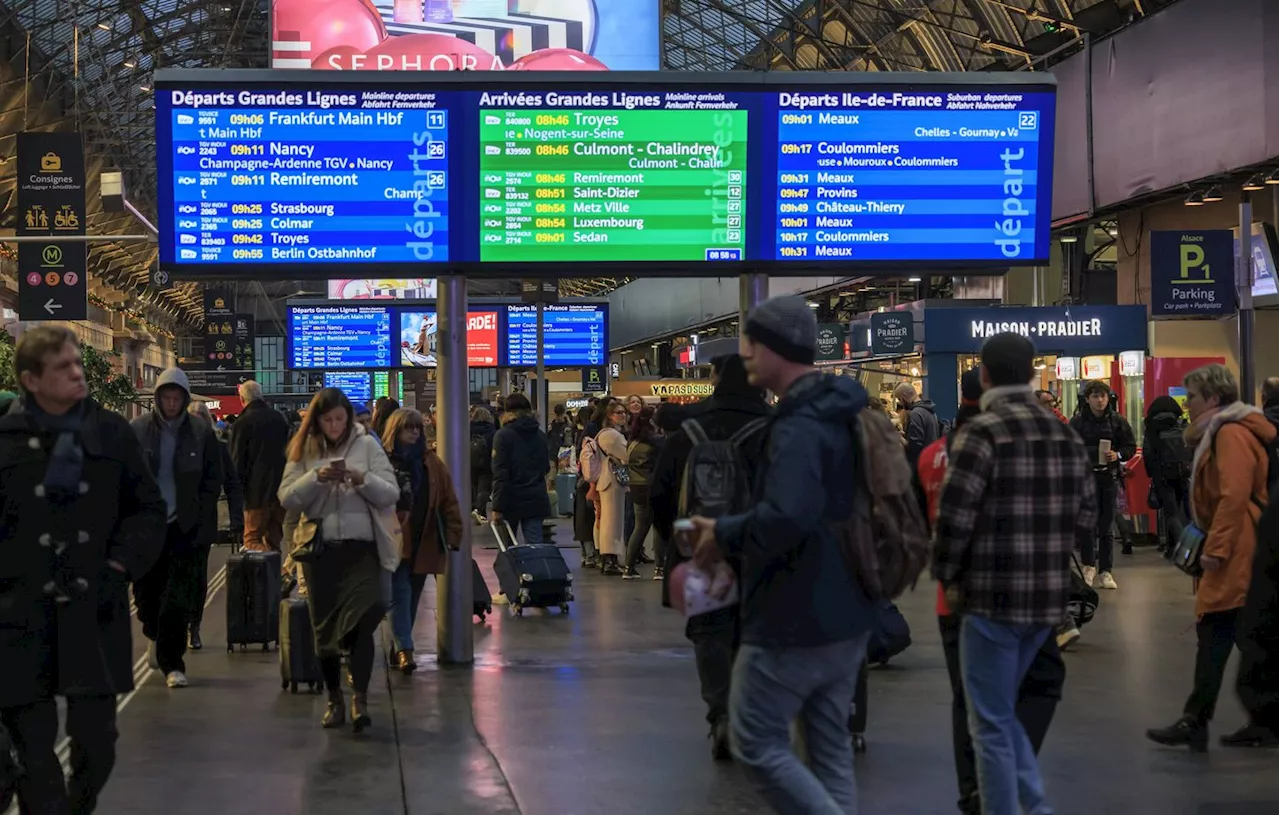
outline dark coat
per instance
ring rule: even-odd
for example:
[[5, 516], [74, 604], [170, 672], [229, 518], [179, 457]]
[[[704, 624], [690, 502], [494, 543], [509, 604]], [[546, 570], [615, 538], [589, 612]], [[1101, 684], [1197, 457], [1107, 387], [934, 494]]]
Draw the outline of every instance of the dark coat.
[[249, 510], [272, 508], [278, 505], [277, 494], [285, 467], [286, 451], [291, 435], [290, 425], [285, 417], [262, 400], [255, 400], [248, 405], [231, 428], [230, 437], [231, 458], [243, 487], [245, 508]]
[[473, 478], [483, 474], [491, 474], [494, 438], [497, 432], [496, 426], [491, 422], [478, 422], [472, 421], [469, 426], [471, 450], [471, 473]]
[[492, 507], [509, 520], [552, 517], [551, 508], [545, 477], [550, 470], [547, 440], [536, 418], [530, 415], [525, 415], [508, 422], [495, 434], [493, 449], [493, 472]]
[[[21, 408], [0, 418], [0, 579], [0, 707], [24, 705], [55, 694], [112, 695], [126, 693], [134, 687], [128, 581], [145, 574], [158, 559], [165, 539], [165, 503], [142, 455], [138, 441], [124, 418], [88, 401], [81, 435], [84, 457], [81, 479], [83, 491], [69, 507], [32, 494], [44, 479], [55, 435], [41, 431]], [[71, 581], [83, 577], [88, 586], [70, 592], [72, 600], [60, 608], [44, 597], [42, 588], [55, 574], [55, 559], [40, 539], [68, 542], [62, 574]], [[124, 575], [106, 565], [109, 559], [125, 567]]]
[[[218, 526], [217, 501], [223, 487], [222, 455], [215, 431], [203, 418], [189, 414], [184, 410], [180, 415], [174, 470], [177, 495], [177, 514], [173, 521], [193, 547], [209, 546], [215, 541]], [[144, 459], [148, 464], [154, 477], [159, 473], [161, 420], [155, 411], [132, 421], [131, 425], [143, 449]]]
[[228, 444], [219, 439], [218, 444], [221, 456], [221, 463], [223, 475], [223, 493], [227, 499], [230, 525], [233, 530], [244, 530], [244, 496], [242, 484], [233, 462]]
[[920, 455], [926, 447], [941, 437], [941, 427], [935, 411], [934, 403], [930, 400], [923, 399], [914, 403], [907, 412], [905, 423], [906, 451], [913, 473], [917, 467]]
[[[1153, 479], [1164, 479], [1162, 472], [1164, 458], [1171, 454], [1163, 448], [1168, 445], [1162, 445], [1159, 440], [1160, 433], [1173, 429], [1185, 431], [1186, 424], [1180, 417], [1168, 412], [1161, 412], [1152, 417], [1145, 423], [1142, 449], [1143, 453], [1143, 463], [1146, 474]], [[1188, 471], [1191, 461], [1187, 461]]]
[[[1100, 475], [1118, 476], [1119, 470], [1123, 463], [1135, 455], [1137, 448], [1135, 437], [1131, 427], [1126, 419], [1109, 407], [1102, 417], [1095, 416], [1089, 408], [1085, 407], [1071, 419], [1070, 426], [1080, 435], [1094, 472]], [[1098, 451], [1100, 440], [1110, 440], [1112, 451], [1116, 453], [1119, 459], [1117, 464], [1098, 466]]]

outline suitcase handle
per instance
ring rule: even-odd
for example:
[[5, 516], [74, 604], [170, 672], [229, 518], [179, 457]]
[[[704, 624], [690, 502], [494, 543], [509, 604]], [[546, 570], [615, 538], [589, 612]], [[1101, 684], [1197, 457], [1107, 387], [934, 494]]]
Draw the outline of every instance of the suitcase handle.
[[[511, 526], [509, 522], [504, 519], [500, 520], [491, 520], [490, 525], [491, 529], [498, 544], [500, 551], [507, 552], [509, 548], [513, 548], [518, 545]], [[505, 529], [507, 537], [505, 541], [501, 529]], [[510, 546], [507, 545], [506, 540], [511, 542]]]

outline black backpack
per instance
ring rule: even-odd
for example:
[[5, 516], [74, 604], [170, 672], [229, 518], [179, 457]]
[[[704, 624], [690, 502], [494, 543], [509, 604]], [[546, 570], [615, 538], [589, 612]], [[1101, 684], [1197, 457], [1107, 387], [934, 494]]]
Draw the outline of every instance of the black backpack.
[[491, 468], [490, 460], [492, 453], [488, 437], [484, 434], [473, 434], [471, 438], [471, 464], [473, 472], [483, 472]]
[[1156, 438], [1159, 451], [1161, 477], [1167, 480], [1187, 481], [1191, 475], [1192, 456], [1183, 436], [1184, 428], [1176, 425], [1159, 432]]
[[767, 426], [769, 420], [761, 417], [744, 425], [727, 440], [711, 440], [699, 423], [692, 419], [684, 420], [682, 428], [693, 443], [683, 474], [679, 500], [679, 517], [699, 516], [713, 518], [744, 512], [749, 508], [753, 499], [752, 476], [748, 462], [742, 453], [742, 444]]

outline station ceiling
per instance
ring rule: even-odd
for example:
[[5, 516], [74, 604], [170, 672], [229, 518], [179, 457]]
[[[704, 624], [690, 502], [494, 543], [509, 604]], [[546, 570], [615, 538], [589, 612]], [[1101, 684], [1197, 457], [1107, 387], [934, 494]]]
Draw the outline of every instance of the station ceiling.
[[[89, 234], [137, 234], [144, 231], [130, 214], [100, 211], [95, 178], [102, 170], [122, 170], [129, 199], [154, 222], [156, 179], [151, 75], [159, 67], [266, 67], [268, 58], [267, 0], [0, 0], [0, 231], [14, 228], [14, 134], [23, 130], [77, 129], [84, 134], [90, 175]], [[1069, 53], [1081, 34], [1103, 35], [1173, 0], [708, 0], [663, 0], [664, 68], [682, 71], [795, 70], [896, 71], [987, 71], [1026, 68], [1052, 52]], [[90, 253], [90, 276], [174, 327], [197, 322], [202, 314], [202, 299], [197, 284], [181, 284], [157, 293], [146, 286], [157, 256], [154, 243], [94, 243]], [[602, 296], [624, 280], [600, 278], [563, 282], [565, 296]], [[300, 288], [295, 282], [257, 289], [267, 298]], [[484, 293], [504, 293], [499, 282]]]

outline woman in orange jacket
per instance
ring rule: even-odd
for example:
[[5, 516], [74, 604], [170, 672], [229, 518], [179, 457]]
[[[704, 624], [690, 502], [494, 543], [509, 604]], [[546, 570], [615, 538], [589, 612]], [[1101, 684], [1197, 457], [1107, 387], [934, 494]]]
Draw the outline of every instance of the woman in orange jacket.
[[[1196, 584], [1197, 650], [1193, 690], [1184, 707], [1183, 716], [1169, 727], [1147, 730], [1147, 738], [1164, 745], [1187, 746], [1200, 753], [1208, 748], [1208, 723], [1212, 719], [1228, 659], [1236, 640], [1237, 620], [1245, 601], [1251, 579], [1258, 521], [1266, 504], [1270, 450], [1276, 443], [1276, 430], [1259, 409], [1239, 401], [1239, 390], [1233, 375], [1224, 365], [1214, 364], [1197, 369], [1184, 378], [1190, 424], [1185, 438], [1193, 449], [1190, 508], [1194, 524], [1206, 534], [1200, 563], [1204, 572]], [[1221, 738], [1223, 746], [1255, 746], [1245, 729]]]

